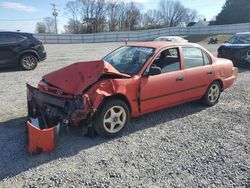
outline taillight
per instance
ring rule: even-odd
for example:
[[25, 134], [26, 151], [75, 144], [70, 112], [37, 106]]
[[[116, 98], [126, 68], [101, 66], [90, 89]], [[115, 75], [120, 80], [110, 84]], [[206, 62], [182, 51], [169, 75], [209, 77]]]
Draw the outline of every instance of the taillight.
[[38, 86], [43, 88], [43, 89], [47, 91], [48, 89], [48, 84], [43, 80], [41, 80], [38, 84]]
[[237, 67], [233, 67], [233, 74], [236, 78], [238, 74], [238, 68]]

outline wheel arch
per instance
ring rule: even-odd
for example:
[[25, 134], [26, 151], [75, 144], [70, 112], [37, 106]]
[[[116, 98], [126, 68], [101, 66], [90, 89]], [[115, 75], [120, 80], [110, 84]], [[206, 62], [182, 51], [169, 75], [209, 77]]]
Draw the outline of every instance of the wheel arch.
[[38, 62], [40, 61], [39, 58], [39, 56], [37, 52], [32, 50], [25, 50], [27, 51], [22, 51], [18, 56], [18, 65], [20, 62], [20, 60], [24, 55], [31, 54], [35, 56], [37, 58]]
[[125, 95], [118, 93], [113, 95], [107, 96], [104, 98], [102, 104], [100, 105], [101, 107], [103, 103], [104, 103], [109, 100], [116, 99], [118, 99], [124, 102], [125, 102], [129, 109], [129, 110], [131, 114], [132, 107], [131, 109], [131, 105], [128, 99]]
[[221, 89], [222, 92], [224, 89], [224, 85], [222, 80], [221, 79], [217, 79], [212, 82], [219, 82]]
[[[120, 134], [121, 130], [123, 130], [127, 125], [130, 119], [131, 115], [131, 109], [130, 104], [126, 96], [122, 94], [120, 94], [116, 93], [118, 94], [108, 95], [110, 96], [105, 96], [102, 101], [93, 115], [94, 118], [92, 118], [93, 126], [93, 127], [97, 134], [108, 138], [113, 137], [119, 134]], [[125, 111], [127, 111], [129, 119], [126, 115], [126, 119], [127, 118], [124, 125], [123, 126], [118, 132], [112, 133], [108, 132], [105, 128], [102, 122], [99, 122], [104, 120], [101, 118], [105, 118], [105, 115], [107, 111], [102, 111], [102, 110], [104, 106], [105, 110], [109, 109], [110, 106], [109, 107], [105, 106], [105, 104], [109, 105], [112, 104], [111, 106], [116, 103], [113, 102], [113, 100], [117, 100], [115, 101], [118, 102], [118, 100], [124, 103], [125, 106], [125, 103], [127, 107]]]
[[128, 99], [125, 95], [118, 93], [108, 96], [104, 97], [101, 103], [98, 108], [98, 112], [100, 110], [104, 103], [108, 101], [113, 99], [117, 99], [122, 101], [125, 102], [125, 103], [128, 107], [130, 115], [131, 115], [132, 111], [132, 108], [130, 103]]

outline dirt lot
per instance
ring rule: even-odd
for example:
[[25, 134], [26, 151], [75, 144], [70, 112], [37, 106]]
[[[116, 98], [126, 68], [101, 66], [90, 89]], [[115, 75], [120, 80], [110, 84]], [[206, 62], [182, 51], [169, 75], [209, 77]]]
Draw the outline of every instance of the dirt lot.
[[[25, 72], [7, 69], [0, 72], [0, 133], [0, 187], [116, 187], [229, 187], [250, 187], [250, 74], [250, 70], [241, 69], [236, 84], [222, 94], [220, 102], [214, 107], [206, 108], [195, 102], [153, 113], [133, 120], [128, 130], [120, 137], [110, 140], [97, 137], [93, 139], [82, 136], [77, 129], [71, 130], [62, 137], [56, 150], [49, 154], [43, 154], [36, 156], [31, 156], [27, 153], [24, 133], [25, 131], [26, 100], [25, 83], [28, 82], [34, 85], [40, 80], [42, 75], [76, 61], [83, 60], [97, 59], [102, 57], [108, 52], [119, 46], [119, 42], [109, 44], [86, 44], [64, 45], [45, 45], [49, 58], [44, 62], [40, 63], [37, 69], [29, 72]], [[206, 46], [212, 53], [216, 54], [217, 45]]]

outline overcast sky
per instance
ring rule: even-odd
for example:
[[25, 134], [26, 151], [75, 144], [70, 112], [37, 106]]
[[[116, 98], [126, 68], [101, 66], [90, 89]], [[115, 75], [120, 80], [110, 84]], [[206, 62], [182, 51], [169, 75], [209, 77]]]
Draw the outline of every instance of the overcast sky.
[[[65, 5], [68, 0], [10, 0], [12, 1], [6, 0], [0, 0], [0, 30], [7, 30], [11, 31], [20, 30], [26, 32], [34, 32], [35, 28], [36, 22], [41, 21], [45, 17], [51, 16], [51, 9], [52, 11], [51, 3], [55, 3], [59, 11], [58, 20], [58, 24], [59, 32], [63, 31], [63, 27], [67, 22], [68, 18], [66, 13], [64, 9]], [[211, 0], [207, 1], [195, 0], [180, 0], [184, 5], [185, 7], [195, 9], [199, 12], [199, 14], [204, 16], [209, 20], [219, 13], [222, 7], [226, 0]], [[135, 2], [140, 3], [142, 10], [145, 11], [149, 9], [153, 9], [157, 8], [159, 0], [134, 0]]]

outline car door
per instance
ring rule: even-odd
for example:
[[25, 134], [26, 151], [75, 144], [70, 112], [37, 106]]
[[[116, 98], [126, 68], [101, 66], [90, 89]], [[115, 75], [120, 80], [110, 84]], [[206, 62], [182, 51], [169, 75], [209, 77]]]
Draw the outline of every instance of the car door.
[[8, 34], [0, 33], [0, 66], [12, 66], [17, 64], [17, 56], [18, 52], [21, 47], [17, 39], [14, 35]]
[[205, 52], [199, 48], [193, 47], [182, 47], [182, 53], [184, 61], [184, 66], [188, 88], [185, 96], [187, 100], [194, 100], [200, 98], [205, 94], [207, 89], [210, 84], [214, 79], [215, 76], [210, 56]]
[[[184, 95], [186, 87], [185, 72], [181, 68], [181, 64], [180, 53], [179, 48], [171, 48], [169, 49], [163, 50], [148, 68], [147, 70], [141, 78], [140, 91], [140, 109], [142, 114], [150, 112], [161, 109], [178, 104], [183, 102]], [[147, 73], [152, 66], [161, 67], [161, 74], [155, 75], [147, 75]]]

